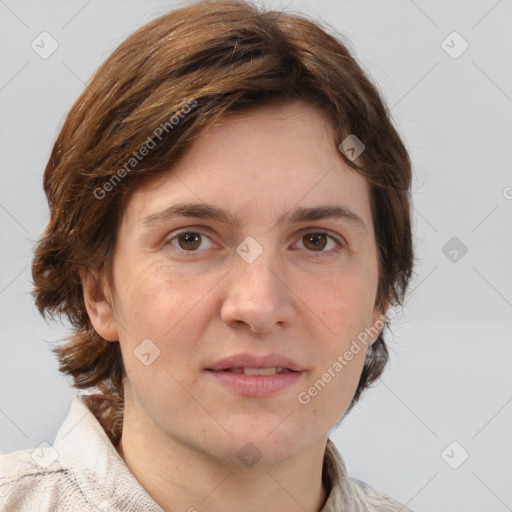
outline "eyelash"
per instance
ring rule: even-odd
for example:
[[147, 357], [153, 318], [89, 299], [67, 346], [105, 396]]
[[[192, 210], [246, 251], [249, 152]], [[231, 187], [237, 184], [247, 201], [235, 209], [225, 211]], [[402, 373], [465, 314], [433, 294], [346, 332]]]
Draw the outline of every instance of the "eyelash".
[[[342, 251], [346, 246], [345, 241], [341, 238], [336, 237], [324, 231], [319, 230], [315, 231], [310, 231], [306, 230], [301, 232], [299, 240], [305, 235], [320, 234], [327, 235], [328, 238], [336, 243], [337, 247], [328, 251], [318, 251], [306, 250], [312, 257], [322, 257], [335, 255]], [[172, 241], [176, 239], [181, 235], [186, 234], [198, 234], [202, 237], [211, 238], [203, 232], [188, 229], [179, 232], [166, 239], [166, 245], [171, 245], [175, 249], [182, 253], [184, 253], [191, 257], [196, 257], [203, 251], [199, 250], [192, 250], [188, 251], [176, 246], [172, 244]]]

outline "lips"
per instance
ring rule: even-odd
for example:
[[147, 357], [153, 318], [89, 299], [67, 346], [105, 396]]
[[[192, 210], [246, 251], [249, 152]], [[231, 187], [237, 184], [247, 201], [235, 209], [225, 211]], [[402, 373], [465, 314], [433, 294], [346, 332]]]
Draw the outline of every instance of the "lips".
[[245, 373], [251, 375], [259, 374], [251, 370], [259, 370], [263, 376], [266, 370], [275, 369], [276, 371], [268, 374], [290, 372], [300, 372], [304, 370], [298, 363], [284, 356], [276, 354], [272, 354], [264, 356], [259, 356], [251, 354], [240, 354], [228, 357], [211, 364], [206, 369], [212, 371], [227, 371], [235, 373]]
[[264, 356], [259, 356], [251, 354], [240, 354], [217, 361], [206, 368], [207, 373], [213, 377], [216, 382], [240, 395], [247, 397], [261, 397], [272, 396], [292, 386], [296, 386], [302, 381], [305, 370], [296, 362], [286, 357], [275, 354]]
[[232, 373], [250, 375], [270, 375], [281, 374], [285, 372], [289, 372], [292, 371], [286, 368], [279, 367], [259, 368], [241, 367], [236, 368], [229, 368], [222, 370], [216, 370], [219, 371], [230, 372]]

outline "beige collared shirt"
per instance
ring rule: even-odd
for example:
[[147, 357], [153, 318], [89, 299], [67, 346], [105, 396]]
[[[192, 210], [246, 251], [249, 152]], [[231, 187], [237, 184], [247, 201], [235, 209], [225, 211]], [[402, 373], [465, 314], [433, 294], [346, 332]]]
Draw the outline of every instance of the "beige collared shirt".
[[[137, 481], [118, 453], [113, 443], [118, 441], [120, 434], [112, 431], [106, 419], [112, 416], [111, 401], [105, 401], [100, 395], [81, 395], [73, 400], [69, 414], [59, 430], [54, 445], [41, 445], [34, 450], [29, 449], [16, 451], [0, 457], [0, 512], [52, 512], [59, 511], [80, 512], [103, 511], [162, 512], [161, 508]], [[320, 512], [414, 512], [408, 508], [360, 481], [347, 476], [345, 464], [333, 443], [329, 440], [325, 452], [323, 477], [329, 493], [326, 503]], [[194, 503], [189, 510], [194, 511]]]

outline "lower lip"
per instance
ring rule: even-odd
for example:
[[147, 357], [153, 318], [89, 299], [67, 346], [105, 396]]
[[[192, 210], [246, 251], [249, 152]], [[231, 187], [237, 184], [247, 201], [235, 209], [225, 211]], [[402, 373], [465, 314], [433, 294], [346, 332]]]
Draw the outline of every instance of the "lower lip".
[[291, 386], [300, 380], [303, 372], [285, 372], [280, 374], [268, 375], [248, 375], [231, 372], [221, 371], [208, 371], [215, 379], [242, 395], [254, 397], [259, 397], [272, 395]]

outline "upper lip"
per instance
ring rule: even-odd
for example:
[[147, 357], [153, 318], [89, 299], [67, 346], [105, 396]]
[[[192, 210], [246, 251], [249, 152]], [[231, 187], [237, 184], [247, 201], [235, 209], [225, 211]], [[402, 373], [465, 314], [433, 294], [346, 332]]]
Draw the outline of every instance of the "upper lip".
[[206, 368], [208, 370], [214, 370], [218, 371], [233, 368], [265, 368], [278, 367], [295, 371], [303, 371], [303, 369], [294, 361], [284, 356], [277, 354], [273, 354], [262, 356], [258, 356], [253, 354], [243, 353], [224, 358], [213, 363]]

